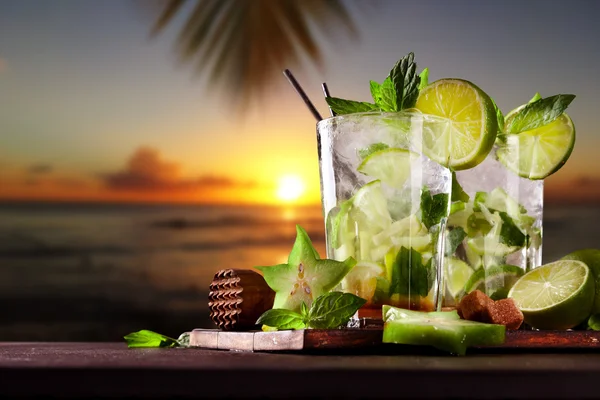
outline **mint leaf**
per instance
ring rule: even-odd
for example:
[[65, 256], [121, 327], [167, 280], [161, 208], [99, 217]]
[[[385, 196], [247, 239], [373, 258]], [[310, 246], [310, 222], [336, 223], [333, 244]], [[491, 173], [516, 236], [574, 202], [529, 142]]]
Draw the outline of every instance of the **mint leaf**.
[[541, 94], [540, 96], [539, 92], [535, 92], [537, 93], [533, 96], [533, 98], [529, 100], [528, 104], [530, 104], [542, 99]]
[[429, 82], [428, 81], [429, 70], [430, 69], [426, 68], [419, 74], [420, 82], [418, 88], [419, 91], [423, 88], [428, 85]]
[[414, 62], [414, 53], [410, 52], [408, 55], [400, 59], [391, 70], [389, 76], [390, 77], [395, 89], [396, 97], [397, 111], [412, 107], [415, 105], [419, 90], [420, 78], [416, 73], [416, 69], [417, 65]]
[[357, 310], [365, 304], [367, 300], [349, 293], [331, 292], [320, 296], [313, 302], [309, 314], [309, 327], [317, 329], [334, 329], [345, 325], [351, 317], [355, 314]]
[[538, 100], [528, 104], [507, 121], [505, 127], [505, 133], [514, 134], [537, 128], [552, 122], [562, 114], [575, 97], [574, 95], [566, 94], [561, 94]]
[[417, 251], [411, 248], [401, 247], [392, 266], [392, 277], [389, 290], [389, 295], [397, 294], [404, 295], [417, 295], [423, 297], [427, 295], [433, 284], [432, 259], [424, 266], [421, 254]]
[[301, 313], [303, 320], [304, 323], [306, 324], [308, 321], [309, 310], [308, 307], [304, 301], [303, 300], [301, 307]]
[[[498, 212], [502, 220], [502, 225], [500, 231], [500, 242], [501, 242], [509, 246], [516, 246], [520, 247], [525, 245], [526, 238], [522, 231], [518, 227], [512, 218], [505, 212]], [[494, 211], [491, 208], [490, 211]]]
[[497, 105], [494, 100], [490, 98], [494, 107], [497, 119], [498, 126], [498, 130], [499, 132], [503, 132], [505, 123], [504, 116], [502, 112]]
[[449, 197], [447, 193], [440, 193], [432, 196], [428, 188], [424, 187], [421, 194], [421, 221], [428, 229], [440, 222], [443, 218], [448, 216], [449, 212]]
[[600, 314], [595, 314], [591, 316], [588, 321], [588, 325], [589, 329], [597, 331], [600, 331]]
[[256, 322], [257, 325], [262, 324], [282, 330], [293, 329], [304, 329], [306, 326], [302, 315], [293, 311], [285, 309], [271, 309], [263, 313]]
[[378, 106], [381, 111], [388, 112], [394, 112], [398, 111], [397, 107], [396, 98], [396, 93], [395, 88], [390, 78], [388, 76], [381, 85], [374, 81], [370, 81], [371, 94], [375, 102], [376, 106]]
[[361, 149], [358, 150], [359, 158], [364, 159], [371, 154], [375, 152], [389, 148], [388, 144], [383, 143], [379, 142], [381, 143], [375, 143], [371, 144], [365, 148]]
[[148, 348], [171, 347], [176, 347], [181, 344], [175, 339], [157, 333], [152, 331], [146, 330], [140, 330], [140, 331], [131, 333], [123, 337], [126, 341], [129, 348]]
[[470, 198], [459, 183], [456, 176], [456, 172], [452, 170], [451, 174], [452, 178], [451, 199], [452, 202], [457, 201], [468, 202]]
[[459, 246], [468, 234], [465, 231], [462, 227], [455, 227], [448, 231], [446, 235], [445, 250], [445, 256], [451, 256], [455, 253]]
[[379, 105], [381, 102], [381, 87], [382, 85], [375, 81], [371, 80], [370, 81], [370, 89], [372, 97], [376, 105]]
[[398, 107], [397, 102], [396, 90], [394, 85], [389, 76], [384, 81], [381, 86], [381, 100], [377, 104], [383, 111], [392, 112], [396, 112], [400, 110]]
[[349, 100], [333, 97], [326, 97], [326, 101], [329, 106], [334, 113], [338, 115], [357, 113], [364, 112], [375, 111], [379, 111], [377, 105], [365, 102], [361, 102]]

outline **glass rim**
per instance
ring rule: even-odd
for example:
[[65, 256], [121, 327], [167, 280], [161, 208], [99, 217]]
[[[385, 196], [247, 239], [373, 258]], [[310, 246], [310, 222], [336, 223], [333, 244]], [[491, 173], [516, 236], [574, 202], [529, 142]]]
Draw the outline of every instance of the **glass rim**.
[[361, 112], [328, 117], [316, 122], [317, 127], [330, 123], [339, 121], [339, 123], [367, 117], [382, 117], [401, 120], [402, 119], [409, 119], [418, 118], [422, 120], [436, 121], [440, 123], [448, 123], [458, 125], [460, 125], [473, 122], [462, 122], [454, 121], [451, 119], [430, 114], [423, 113], [419, 111], [405, 110], [397, 112], [373, 111]]

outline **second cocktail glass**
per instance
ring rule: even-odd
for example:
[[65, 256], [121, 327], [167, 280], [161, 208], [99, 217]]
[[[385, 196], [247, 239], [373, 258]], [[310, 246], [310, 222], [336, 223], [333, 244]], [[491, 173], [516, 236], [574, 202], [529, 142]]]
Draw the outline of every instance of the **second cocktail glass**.
[[354, 257], [358, 263], [341, 284], [341, 290], [352, 293], [367, 300], [367, 305], [359, 312], [360, 316], [381, 317], [381, 305], [388, 304], [405, 308], [426, 311], [439, 310], [442, 304], [443, 260], [447, 218], [450, 210], [451, 173], [448, 169], [424, 156], [421, 150], [425, 125], [429, 127], [436, 123], [447, 124], [446, 121], [418, 113], [403, 112], [395, 113], [372, 112], [345, 115], [322, 120], [317, 125], [322, 201], [326, 224], [327, 257], [338, 260]]

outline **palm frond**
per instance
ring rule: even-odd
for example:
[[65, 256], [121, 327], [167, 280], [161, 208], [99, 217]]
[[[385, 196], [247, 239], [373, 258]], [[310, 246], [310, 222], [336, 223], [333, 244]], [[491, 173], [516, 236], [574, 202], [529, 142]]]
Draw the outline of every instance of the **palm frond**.
[[198, 74], [208, 74], [208, 80], [213, 88], [221, 87], [242, 106], [258, 96], [276, 79], [280, 79], [282, 70], [298, 64], [305, 55], [318, 66], [322, 64], [323, 55], [313, 27], [318, 27], [324, 39], [329, 38], [340, 29], [352, 38], [357, 38], [357, 29], [344, 0], [165, 0], [151, 29], [152, 34], [158, 34], [175, 21], [181, 13], [188, 13], [178, 35], [176, 48], [180, 61], [193, 65]]

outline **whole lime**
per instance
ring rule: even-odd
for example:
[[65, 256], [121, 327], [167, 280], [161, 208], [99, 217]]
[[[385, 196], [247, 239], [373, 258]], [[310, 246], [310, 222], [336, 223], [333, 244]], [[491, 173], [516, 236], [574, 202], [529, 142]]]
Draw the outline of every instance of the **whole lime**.
[[589, 267], [594, 277], [595, 285], [595, 295], [594, 304], [592, 310], [592, 314], [600, 313], [600, 249], [582, 249], [573, 252], [563, 257], [563, 259], [582, 261]]

